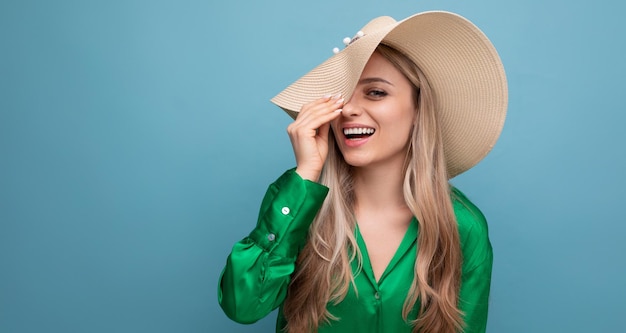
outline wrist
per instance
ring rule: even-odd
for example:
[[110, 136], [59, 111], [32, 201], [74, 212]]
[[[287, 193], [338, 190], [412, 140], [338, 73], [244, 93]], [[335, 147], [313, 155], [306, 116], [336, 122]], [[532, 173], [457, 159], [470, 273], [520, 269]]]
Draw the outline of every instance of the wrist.
[[303, 179], [315, 182], [318, 182], [321, 172], [319, 171], [301, 168], [297, 167], [294, 171]]

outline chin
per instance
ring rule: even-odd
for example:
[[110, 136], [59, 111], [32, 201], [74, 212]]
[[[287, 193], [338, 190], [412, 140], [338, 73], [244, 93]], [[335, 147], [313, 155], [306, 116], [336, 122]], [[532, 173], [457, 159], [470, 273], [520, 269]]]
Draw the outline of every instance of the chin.
[[344, 155], [344, 161], [349, 165], [353, 167], [363, 167], [368, 166], [371, 162], [372, 161], [368, 158], [359, 157], [355, 156], [348, 156]]

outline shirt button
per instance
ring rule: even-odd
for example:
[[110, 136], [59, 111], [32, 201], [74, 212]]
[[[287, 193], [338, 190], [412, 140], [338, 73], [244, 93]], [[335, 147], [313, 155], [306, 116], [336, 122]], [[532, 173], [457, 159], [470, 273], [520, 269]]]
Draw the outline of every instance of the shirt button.
[[379, 300], [380, 299], [380, 295], [379, 292], [376, 292], [374, 295], [375, 299]]
[[276, 237], [275, 234], [271, 233], [270, 232], [267, 236], [267, 239], [271, 242], [273, 242], [274, 241]]
[[290, 209], [287, 207], [283, 207], [281, 211], [283, 215], [286, 215], [290, 213]]

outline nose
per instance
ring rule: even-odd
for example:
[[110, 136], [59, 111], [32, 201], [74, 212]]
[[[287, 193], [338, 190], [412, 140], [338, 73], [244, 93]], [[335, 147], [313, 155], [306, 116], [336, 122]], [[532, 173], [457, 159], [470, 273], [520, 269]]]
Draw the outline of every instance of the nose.
[[347, 117], [352, 117], [360, 115], [362, 111], [353, 95], [347, 102], [345, 102], [342, 108], [343, 109], [342, 114]]

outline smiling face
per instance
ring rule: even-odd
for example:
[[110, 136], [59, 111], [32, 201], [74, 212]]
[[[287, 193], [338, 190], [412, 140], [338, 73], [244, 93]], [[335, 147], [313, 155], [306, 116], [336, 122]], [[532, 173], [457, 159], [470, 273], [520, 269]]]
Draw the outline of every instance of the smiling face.
[[402, 166], [405, 159], [416, 110], [414, 99], [414, 88], [408, 79], [390, 62], [376, 51], [371, 57], [366, 65], [350, 100], [344, 104], [342, 114], [331, 123], [336, 141], [347, 164], [356, 167], [365, 167], [385, 165]]

